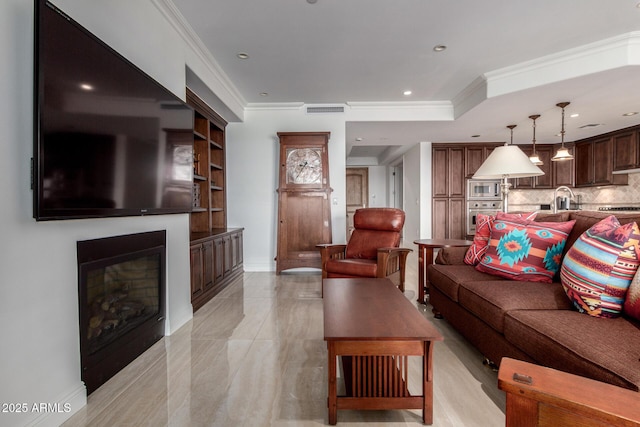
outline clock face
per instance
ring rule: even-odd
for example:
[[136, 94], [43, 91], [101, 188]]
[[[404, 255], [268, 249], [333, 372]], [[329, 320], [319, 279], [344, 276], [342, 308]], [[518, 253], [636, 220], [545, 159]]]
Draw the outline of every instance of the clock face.
[[287, 149], [286, 170], [287, 183], [298, 184], [322, 184], [322, 171], [321, 148], [293, 148]]

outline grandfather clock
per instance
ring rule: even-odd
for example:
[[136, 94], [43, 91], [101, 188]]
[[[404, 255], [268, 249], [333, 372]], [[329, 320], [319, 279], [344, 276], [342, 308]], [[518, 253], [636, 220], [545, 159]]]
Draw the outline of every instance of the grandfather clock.
[[331, 220], [330, 199], [331, 189], [329, 185], [328, 156], [328, 148], [329, 132], [278, 132], [280, 147], [278, 206], [278, 223], [276, 273], [289, 269], [303, 267], [321, 268], [320, 254], [315, 245], [322, 243], [331, 243]]

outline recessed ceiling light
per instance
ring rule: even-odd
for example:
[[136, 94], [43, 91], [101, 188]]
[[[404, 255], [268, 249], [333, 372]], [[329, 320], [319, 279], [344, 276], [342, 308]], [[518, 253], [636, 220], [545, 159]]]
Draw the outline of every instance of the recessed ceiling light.
[[412, 91], [410, 90], [405, 90], [403, 93], [403, 95], [408, 96], [412, 94]]
[[259, 95], [263, 97], [269, 96], [268, 95], [268, 93], [266, 92], [261, 92]]
[[639, 114], [639, 112], [626, 112], [628, 113], [624, 113], [623, 116], [631, 116]]
[[476, 134], [470, 136], [473, 138], [477, 138], [481, 136], [482, 135]]
[[83, 83], [78, 86], [83, 90], [87, 91], [91, 91], [95, 88], [91, 85], [86, 83]]
[[569, 116], [572, 118], [574, 118], [579, 117], [579, 113], [574, 113]]
[[356, 140], [354, 141], [360, 142], [364, 139], [362, 137], [358, 137], [354, 139]]
[[445, 45], [438, 45], [434, 46], [433, 50], [437, 52], [441, 52], [447, 49], [447, 46]]
[[239, 52], [236, 56], [240, 59], [248, 59], [249, 57], [249, 55], [248, 54], [243, 52]]

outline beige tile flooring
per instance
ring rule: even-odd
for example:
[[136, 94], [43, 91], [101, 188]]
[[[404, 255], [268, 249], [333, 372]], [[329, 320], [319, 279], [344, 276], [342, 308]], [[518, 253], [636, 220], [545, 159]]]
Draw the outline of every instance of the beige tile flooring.
[[[66, 422], [64, 426], [313, 426], [327, 424], [327, 399], [326, 346], [323, 337], [321, 278], [317, 273], [291, 273], [279, 275], [253, 272], [246, 273], [197, 312], [192, 320], [174, 334], [164, 338], [91, 395], [86, 406]], [[406, 295], [440, 330], [446, 340], [435, 344], [434, 355], [434, 426], [504, 426], [504, 394], [496, 388], [497, 374], [482, 364], [482, 357], [442, 320], [434, 320], [429, 307], [416, 304], [417, 262], [415, 251], [409, 259]], [[416, 410], [390, 411], [338, 411], [338, 425], [361, 426], [421, 426], [421, 412]], [[419, 360], [410, 369], [410, 375], [419, 378]]]

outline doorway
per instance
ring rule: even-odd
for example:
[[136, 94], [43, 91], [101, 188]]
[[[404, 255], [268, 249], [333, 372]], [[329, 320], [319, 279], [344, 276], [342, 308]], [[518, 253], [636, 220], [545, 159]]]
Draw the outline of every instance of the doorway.
[[353, 229], [353, 215], [356, 209], [367, 207], [369, 203], [368, 202], [368, 168], [346, 168], [346, 204], [347, 226], [346, 235], [348, 241]]

